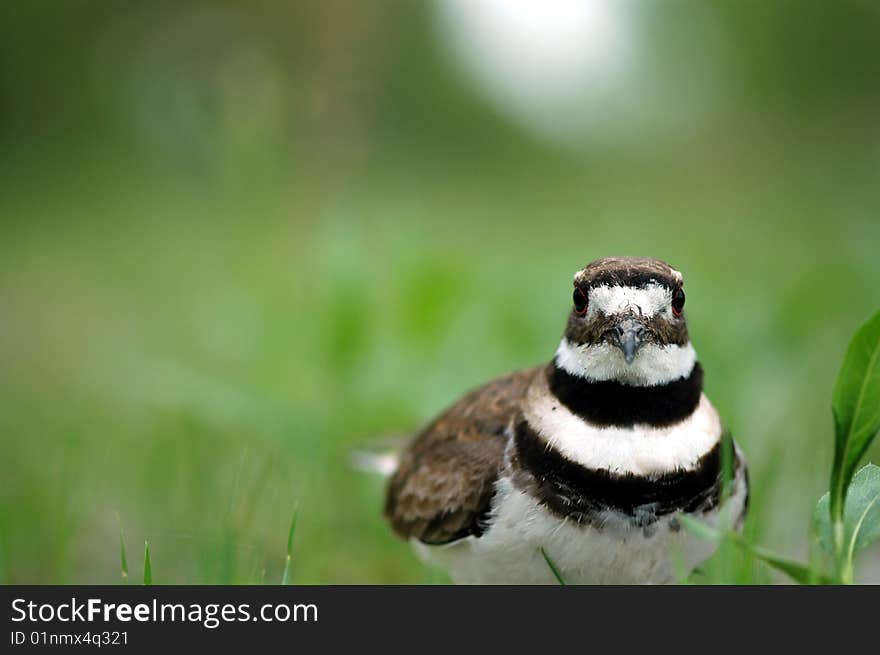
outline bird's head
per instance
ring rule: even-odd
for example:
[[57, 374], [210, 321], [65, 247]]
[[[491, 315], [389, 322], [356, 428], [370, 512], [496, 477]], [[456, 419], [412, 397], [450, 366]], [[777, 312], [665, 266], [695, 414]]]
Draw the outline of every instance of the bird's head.
[[661, 260], [645, 258], [609, 257], [596, 260], [577, 272], [574, 277], [573, 304], [563, 339], [557, 354], [557, 364], [574, 374], [598, 380], [613, 380], [640, 385], [662, 384], [689, 374], [695, 361], [694, 351], [690, 344], [684, 312], [685, 297], [682, 274]]

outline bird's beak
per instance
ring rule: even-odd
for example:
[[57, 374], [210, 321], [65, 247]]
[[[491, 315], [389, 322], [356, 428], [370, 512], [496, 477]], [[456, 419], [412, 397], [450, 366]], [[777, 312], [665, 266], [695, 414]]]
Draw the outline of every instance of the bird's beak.
[[618, 324], [613, 334], [613, 342], [623, 353], [627, 365], [631, 365], [638, 351], [643, 342], [644, 327], [637, 319], [630, 317], [625, 317]]

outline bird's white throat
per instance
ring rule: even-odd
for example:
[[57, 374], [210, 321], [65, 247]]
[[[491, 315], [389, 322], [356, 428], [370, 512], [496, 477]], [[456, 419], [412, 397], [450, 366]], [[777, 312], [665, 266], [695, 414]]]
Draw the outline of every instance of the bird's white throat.
[[556, 352], [556, 362], [559, 367], [572, 375], [595, 381], [606, 381], [613, 380], [635, 386], [655, 386], [665, 384], [690, 375], [696, 362], [696, 353], [690, 342], [682, 346], [676, 345], [661, 346], [649, 343], [642, 346], [631, 364], [626, 364], [623, 354], [618, 348], [606, 343], [594, 345], [577, 345], [563, 338]]

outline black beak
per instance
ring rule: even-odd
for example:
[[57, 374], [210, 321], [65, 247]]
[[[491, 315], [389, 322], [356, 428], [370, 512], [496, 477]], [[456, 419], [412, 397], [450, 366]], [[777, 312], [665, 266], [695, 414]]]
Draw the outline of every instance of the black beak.
[[614, 345], [620, 348], [623, 353], [627, 366], [632, 363], [643, 341], [644, 326], [634, 318], [627, 317], [621, 320], [613, 333]]

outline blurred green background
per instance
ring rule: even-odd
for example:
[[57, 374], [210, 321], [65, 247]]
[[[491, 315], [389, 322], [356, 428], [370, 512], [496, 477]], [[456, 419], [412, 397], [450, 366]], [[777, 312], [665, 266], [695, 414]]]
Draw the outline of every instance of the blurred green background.
[[[627, 254], [665, 258], [686, 274], [691, 334], [706, 369], [707, 389], [749, 457], [753, 487], [749, 537], [793, 556], [807, 557], [809, 513], [826, 485], [832, 446], [830, 391], [849, 336], [880, 304], [880, 6], [875, 2], [512, 2], [126, 2], [4, 2], [0, 8], [0, 583], [112, 583], [119, 580], [119, 525], [124, 527], [132, 570], [149, 539], [155, 583], [241, 583], [280, 580], [290, 513], [300, 505], [292, 572], [295, 583], [443, 583], [394, 537], [381, 518], [383, 482], [348, 466], [349, 452], [385, 435], [407, 434], [465, 390], [495, 375], [550, 360], [569, 310], [571, 273], [597, 256]], [[766, 571], [722, 553], [712, 581], [762, 582], [772, 579]], [[876, 548], [859, 568], [862, 580], [880, 580]]]

